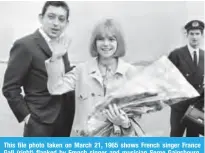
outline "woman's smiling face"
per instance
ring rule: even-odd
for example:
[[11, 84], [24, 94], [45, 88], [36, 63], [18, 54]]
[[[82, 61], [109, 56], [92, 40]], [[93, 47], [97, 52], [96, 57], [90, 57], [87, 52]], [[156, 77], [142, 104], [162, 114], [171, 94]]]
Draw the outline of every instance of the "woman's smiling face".
[[105, 58], [109, 58], [113, 56], [117, 49], [117, 40], [115, 36], [106, 34], [107, 35], [103, 35], [97, 38], [96, 43], [97, 51], [100, 57]]

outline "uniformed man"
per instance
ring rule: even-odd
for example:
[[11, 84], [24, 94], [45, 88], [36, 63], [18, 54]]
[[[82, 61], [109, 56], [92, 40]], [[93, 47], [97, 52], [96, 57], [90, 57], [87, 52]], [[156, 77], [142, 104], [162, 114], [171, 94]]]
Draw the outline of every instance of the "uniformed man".
[[[204, 50], [203, 50], [199, 48], [203, 37], [204, 24], [202, 21], [196, 20], [192, 20], [186, 24], [184, 28], [185, 28], [188, 42], [187, 45], [176, 49], [170, 53], [169, 58], [176, 66], [181, 72], [191, 85], [201, 94], [203, 90], [204, 70]], [[189, 137], [194, 137], [199, 136], [199, 134], [195, 127], [188, 125], [190, 126], [185, 126], [181, 121], [181, 120], [183, 116], [190, 104], [190, 102], [189, 101], [185, 101], [174, 105], [171, 107], [171, 120], [170, 118], [171, 129], [170, 136], [175, 137], [182, 137], [186, 128], [186, 136]]]

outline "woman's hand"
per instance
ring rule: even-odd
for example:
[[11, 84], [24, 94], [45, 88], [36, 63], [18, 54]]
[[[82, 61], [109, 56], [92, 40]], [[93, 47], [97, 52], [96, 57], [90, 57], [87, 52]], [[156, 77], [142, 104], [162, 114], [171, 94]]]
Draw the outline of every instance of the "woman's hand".
[[62, 37], [57, 40], [53, 40], [51, 43], [52, 54], [51, 61], [54, 61], [60, 58], [67, 52], [69, 47], [71, 43], [71, 39], [64, 37]]
[[105, 109], [103, 112], [107, 117], [109, 121], [116, 125], [121, 126], [124, 128], [128, 128], [130, 125], [130, 121], [127, 115], [123, 110], [119, 109], [118, 108], [116, 104], [111, 104], [113, 105], [108, 105], [108, 109]]

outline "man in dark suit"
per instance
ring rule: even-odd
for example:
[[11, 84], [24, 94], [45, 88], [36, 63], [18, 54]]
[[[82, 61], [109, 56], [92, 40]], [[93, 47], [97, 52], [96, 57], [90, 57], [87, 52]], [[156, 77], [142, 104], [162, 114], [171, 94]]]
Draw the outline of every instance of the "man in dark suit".
[[[52, 56], [53, 48], [56, 41], [61, 38], [64, 31], [69, 21], [69, 7], [64, 1], [47, 1], [44, 5], [42, 12], [39, 17], [42, 26], [33, 33], [16, 41], [10, 51], [10, 57], [4, 78], [4, 82], [2, 91], [8, 102], [11, 109], [19, 122], [25, 121], [24, 132], [24, 136], [69, 136], [73, 122], [74, 110], [74, 92], [69, 93], [61, 96], [51, 96], [47, 89], [47, 76], [44, 61]], [[61, 71], [68, 71], [72, 69], [67, 55], [65, 55], [62, 62], [65, 68]], [[21, 88], [23, 88], [24, 96], [20, 93], [22, 92]]]
[[[187, 37], [188, 43], [186, 46], [176, 49], [170, 53], [169, 58], [176, 66], [181, 72], [191, 85], [201, 94], [203, 90], [204, 70], [204, 50], [200, 49], [199, 46], [203, 36], [204, 24], [202, 21], [196, 20], [195, 20], [188, 22], [184, 27], [187, 33]], [[193, 103], [193, 101], [189, 100], [176, 104], [171, 107], [171, 131], [170, 136], [177, 137], [182, 137], [186, 128], [186, 136], [188, 137], [195, 136], [199, 136], [199, 134], [197, 130], [194, 129], [196, 128], [192, 126], [188, 126], [186, 127], [181, 121], [181, 120], [189, 105]]]

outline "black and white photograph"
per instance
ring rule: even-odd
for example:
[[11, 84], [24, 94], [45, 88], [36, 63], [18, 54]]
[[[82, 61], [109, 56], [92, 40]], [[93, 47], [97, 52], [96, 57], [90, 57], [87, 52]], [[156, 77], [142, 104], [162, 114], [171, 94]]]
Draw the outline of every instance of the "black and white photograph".
[[0, 85], [1, 89], [0, 98], [0, 137], [204, 137], [204, 1], [0, 1], [0, 13], [1, 19], [0, 31], [1, 35], [0, 40]]

